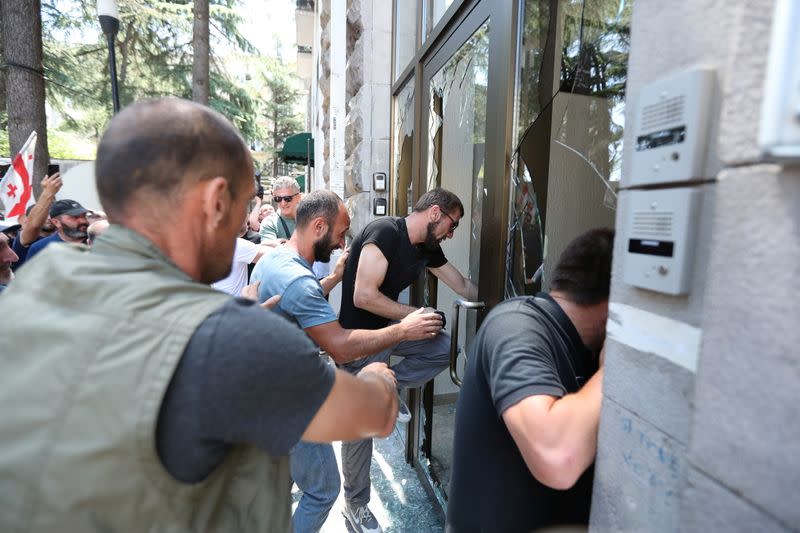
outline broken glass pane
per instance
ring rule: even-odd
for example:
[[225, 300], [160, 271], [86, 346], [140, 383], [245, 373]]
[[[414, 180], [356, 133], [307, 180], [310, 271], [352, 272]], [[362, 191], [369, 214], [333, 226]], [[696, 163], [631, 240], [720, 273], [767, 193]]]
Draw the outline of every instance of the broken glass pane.
[[393, 192], [392, 196], [394, 201], [393, 212], [395, 216], [404, 216], [411, 212], [412, 204], [412, 155], [414, 135], [414, 93], [415, 81], [413, 76], [394, 99], [393, 154]]
[[548, 274], [569, 240], [588, 229], [599, 226], [613, 227], [622, 151], [626, 78], [632, 2], [624, 0], [559, 1], [555, 12], [542, 2], [525, 0], [518, 63], [516, 132], [519, 139], [512, 161], [512, 208], [509, 222], [506, 261], [506, 296], [530, 294], [547, 287]]

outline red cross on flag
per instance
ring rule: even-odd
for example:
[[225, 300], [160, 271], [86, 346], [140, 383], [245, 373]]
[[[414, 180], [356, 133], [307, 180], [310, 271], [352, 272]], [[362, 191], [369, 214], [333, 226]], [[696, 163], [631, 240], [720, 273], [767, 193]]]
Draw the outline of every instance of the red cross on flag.
[[4, 204], [6, 220], [16, 222], [18, 217], [26, 212], [27, 206], [35, 204], [33, 193], [31, 176], [33, 172], [34, 156], [37, 134], [33, 131], [19, 153], [15, 156], [11, 165], [0, 183], [0, 198]]

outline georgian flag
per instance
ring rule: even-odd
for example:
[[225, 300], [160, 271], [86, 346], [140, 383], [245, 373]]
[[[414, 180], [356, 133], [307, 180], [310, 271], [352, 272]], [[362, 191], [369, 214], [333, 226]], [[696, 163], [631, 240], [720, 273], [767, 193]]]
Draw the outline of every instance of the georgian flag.
[[20, 151], [15, 157], [5, 176], [0, 183], [0, 198], [4, 204], [6, 221], [16, 222], [18, 217], [26, 212], [27, 206], [35, 204], [33, 193], [31, 176], [33, 172], [34, 157], [37, 135], [34, 130]]

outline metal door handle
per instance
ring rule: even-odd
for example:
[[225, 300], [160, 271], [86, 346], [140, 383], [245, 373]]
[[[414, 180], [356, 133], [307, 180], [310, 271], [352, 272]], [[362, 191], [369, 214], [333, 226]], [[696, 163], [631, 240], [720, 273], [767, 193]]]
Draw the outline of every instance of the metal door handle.
[[485, 302], [474, 302], [458, 299], [453, 303], [454, 313], [454, 318], [452, 326], [451, 335], [450, 356], [449, 363], [450, 377], [454, 384], [460, 387], [462, 382], [458, 375], [457, 369], [458, 347], [458, 341], [460, 309], [462, 307], [467, 310], [473, 310], [485, 308]]

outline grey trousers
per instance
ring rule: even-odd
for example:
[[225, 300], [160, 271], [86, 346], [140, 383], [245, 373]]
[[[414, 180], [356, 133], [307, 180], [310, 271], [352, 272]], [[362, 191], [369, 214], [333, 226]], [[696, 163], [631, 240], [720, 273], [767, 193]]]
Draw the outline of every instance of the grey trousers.
[[[396, 376], [398, 388], [418, 387], [423, 385], [449, 366], [450, 335], [443, 331], [431, 339], [412, 341], [404, 341], [377, 354], [342, 365], [340, 368], [354, 374], [368, 364], [375, 362], [388, 362], [391, 355], [403, 357], [402, 361], [392, 367]], [[358, 441], [343, 442], [341, 450], [345, 497], [349, 505], [353, 508], [365, 505], [370, 501], [370, 469], [372, 453], [372, 438]]]

